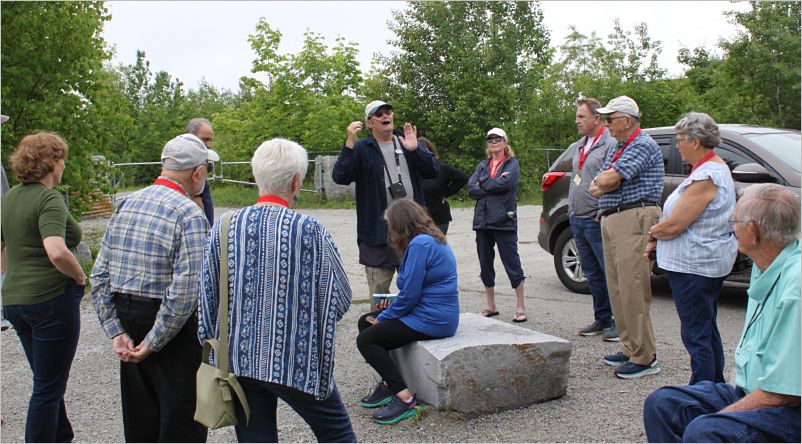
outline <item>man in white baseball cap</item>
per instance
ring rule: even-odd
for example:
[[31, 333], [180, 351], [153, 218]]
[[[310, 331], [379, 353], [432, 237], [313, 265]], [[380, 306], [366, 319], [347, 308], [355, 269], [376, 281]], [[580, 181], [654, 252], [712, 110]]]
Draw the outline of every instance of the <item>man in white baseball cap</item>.
[[658, 222], [661, 214], [660, 202], [664, 183], [664, 167], [662, 153], [656, 142], [640, 128], [640, 111], [636, 102], [628, 96], [621, 96], [609, 101], [607, 106], [596, 110], [605, 117], [605, 125], [618, 144], [608, 152], [600, 171], [592, 181], [588, 190], [591, 196], [598, 198], [606, 281], [611, 305], [623, 351], [604, 356], [604, 363], [616, 367], [615, 376], [624, 379], [632, 379], [661, 372], [656, 356], [656, 345], [650, 317], [651, 293], [650, 274], [651, 264], [642, 260], [651, 227]]
[[438, 177], [439, 164], [434, 155], [418, 142], [417, 129], [408, 122], [404, 124], [403, 134], [394, 133], [394, 110], [390, 104], [380, 100], [373, 100], [365, 108], [365, 124], [371, 133], [366, 137], [359, 140], [357, 134], [363, 127], [363, 121], [352, 121], [347, 128], [347, 139], [332, 170], [332, 179], [336, 184], [347, 185], [356, 182], [357, 240], [359, 248], [359, 263], [365, 266], [371, 301], [371, 311], [375, 310], [372, 294], [388, 293], [399, 259], [387, 242], [386, 222], [383, 215], [386, 209], [395, 199], [411, 198], [426, 208], [422, 179]]
[[195, 400], [195, 376], [202, 357], [202, 349], [198, 337], [196, 282], [200, 271], [209, 224], [201, 209], [190, 197], [200, 193], [205, 183], [210, 152], [199, 138], [191, 134], [183, 134], [166, 143], [161, 156], [163, 168], [155, 183], [128, 196], [115, 211], [108, 224], [91, 276], [93, 303], [102, 327], [112, 343], [112, 348], [120, 360], [120, 383], [125, 441], [130, 442], [206, 442], [206, 429], [194, 420]]

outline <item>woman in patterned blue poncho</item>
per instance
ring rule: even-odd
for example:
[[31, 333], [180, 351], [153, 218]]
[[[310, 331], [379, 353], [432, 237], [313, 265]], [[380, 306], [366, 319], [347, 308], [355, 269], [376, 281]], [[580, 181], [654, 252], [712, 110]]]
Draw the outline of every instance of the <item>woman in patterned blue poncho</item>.
[[[349, 308], [352, 295], [347, 275], [331, 236], [320, 222], [289, 208], [298, 197], [307, 169], [307, 153], [299, 144], [283, 139], [274, 139], [261, 144], [252, 158], [253, 173], [261, 195], [257, 203], [234, 213], [227, 233], [229, 245], [226, 257], [229, 271], [229, 366], [243, 388], [251, 411], [250, 420], [247, 424], [242, 409], [236, 402], [238, 422], [236, 431], [239, 442], [277, 442], [276, 408], [279, 397], [305, 419], [320, 442], [356, 442], [348, 414], [339, 396], [333, 376], [336, 324]], [[217, 222], [213, 228], [205, 251], [199, 283], [199, 337], [201, 341], [219, 337], [219, 279], [221, 223]]]

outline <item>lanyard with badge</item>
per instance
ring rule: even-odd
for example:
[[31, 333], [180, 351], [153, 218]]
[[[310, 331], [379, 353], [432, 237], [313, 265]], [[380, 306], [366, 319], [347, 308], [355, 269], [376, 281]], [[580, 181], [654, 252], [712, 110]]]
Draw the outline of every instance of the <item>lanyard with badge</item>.
[[582, 146], [578, 163], [577, 173], [574, 177], [574, 181], [577, 186], [581, 184], [582, 180], [581, 175], [581, 169], [589, 154], [594, 148], [596, 143], [599, 139], [603, 133], [605, 128], [603, 126], [595, 137], [587, 150], [583, 149], [587, 144], [589, 138], [587, 135], [585, 138], [585, 142]]

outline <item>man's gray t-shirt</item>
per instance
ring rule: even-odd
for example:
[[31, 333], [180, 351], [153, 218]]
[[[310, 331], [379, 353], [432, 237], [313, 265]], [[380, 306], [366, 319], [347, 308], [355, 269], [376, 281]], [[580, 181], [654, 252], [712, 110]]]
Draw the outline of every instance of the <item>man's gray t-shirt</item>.
[[[403, 146], [400, 140], [393, 134], [392, 141], [386, 142], [378, 142], [386, 166], [385, 173], [385, 190], [387, 198], [388, 206], [394, 201], [388, 189], [391, 184], [398, 181], [398, 173], [400, 170], [401, 180], [405, 189], [407, 198], [413, 199], [413, 190], [409, 170], [403, 150]], [[400, 152], [397, 154], [398, 160], [398, 164], [396, 163], [395, 148], [396, 146]], [[392, 142], [395, 141], [395, 146]]]

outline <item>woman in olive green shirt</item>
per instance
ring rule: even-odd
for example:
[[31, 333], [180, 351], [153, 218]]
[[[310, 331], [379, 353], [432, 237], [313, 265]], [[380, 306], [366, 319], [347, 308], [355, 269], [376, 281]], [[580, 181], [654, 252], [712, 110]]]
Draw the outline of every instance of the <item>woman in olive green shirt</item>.
[[69, 214], [62, 196], [52, 188], [61, 182], [68, 150], [66, 143], [57, 134], [41, 132], [25, 136], [11, 157], [12, 170], [20, 182], [2, 197], [2, 267], [5, 272], [2, 288], [2, 303], [5, 316], [16, 330], [33, 374], [33, 389], [28, 408], [25, 436], [25, 442], [69, 442], [75, 437], [65, 409], [64, 397], [72, 361], [76, 351], [80, 328], [80, 302], [83, 295], [86, 276], [72, 251], [81, 240], [80, 226]]

